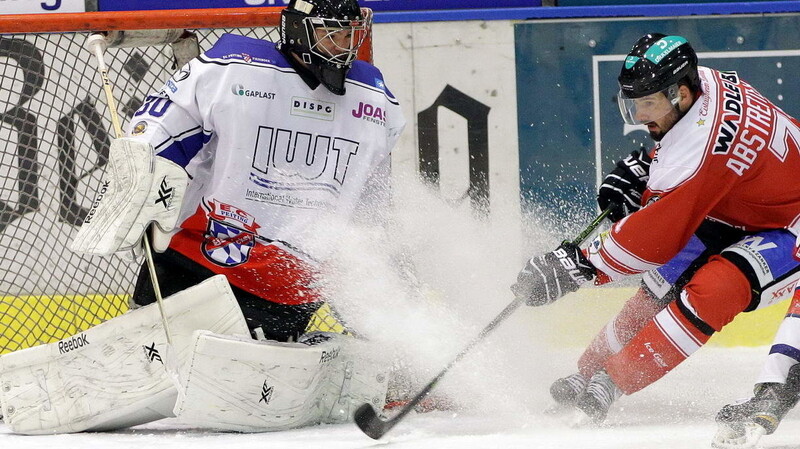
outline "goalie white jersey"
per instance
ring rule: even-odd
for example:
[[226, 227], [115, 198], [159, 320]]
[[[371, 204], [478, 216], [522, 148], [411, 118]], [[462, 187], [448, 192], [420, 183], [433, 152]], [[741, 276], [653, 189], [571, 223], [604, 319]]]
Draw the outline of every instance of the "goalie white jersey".
[[386, 185], [391, 151], [405, 124], [398, 102], [384, 84], [381, 71], [366, 62], [356, 61], [347, 75], [345, 96], [334, 95], [323, 86], [311, 89], [273, 43], [231, 34], [222, 36], [213, 48], [187, 64], [167, 82], [161, 93], [148, 97], [129, 123], [128, 135], [151, 143], [158, 155], [184, 167], [191, 178], [182, 206], [179, 231], [171, 240], [170, 247], [217, 273], [226, 274], [231, 284], [272, 301], [287, 304], [301, 304], [319, 299], [311, 287], [315, 263], [312, 251], [303, 244], [303, 237], [331, 217], [350, 218], [365, 191], [375, 182]]

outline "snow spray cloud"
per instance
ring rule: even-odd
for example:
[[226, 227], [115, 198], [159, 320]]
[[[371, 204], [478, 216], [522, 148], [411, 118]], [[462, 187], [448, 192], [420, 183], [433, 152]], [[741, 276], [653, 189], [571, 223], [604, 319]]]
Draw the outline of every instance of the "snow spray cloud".
[[[501, 310], [513, 299], [509, 287], [530, 252], [548, 249], [558, 240], [537, 229], [526, 229], [526, 239], [521, 238], [519, 218], [493, 215], [488, 219], [477, 218], [466, 201], [456, 204], [446, 201], [432, 189], [416, 180], [394, 177], [393, 204], [386, 223], [380, 226], [356, 225], [349, 223], [325, 223], [321, 235], [336, 236], [335, 241], [319, 238], [318, 245], [334, 245], [331, 258], [326, 265], [325, 289], [332, 305], [350, 329], [372, 342], [373, 356], [396, 369], [396, 377], [411, 396], [441, 370]], [[530, 324], [531, 310], [523, 309], [500, 328], [450, 372], [436, 390], [450, 396], [457, 402], [486, 410], [487, 404], [505, 402], [506, 410], [513, 398], [520, 398], [519, 388], [530, 390], [531, 371], [524, 374], [525, 380], [520, 382], [518, 364], [539, 357], [531, 351], [537, 345], [526, 329]]]

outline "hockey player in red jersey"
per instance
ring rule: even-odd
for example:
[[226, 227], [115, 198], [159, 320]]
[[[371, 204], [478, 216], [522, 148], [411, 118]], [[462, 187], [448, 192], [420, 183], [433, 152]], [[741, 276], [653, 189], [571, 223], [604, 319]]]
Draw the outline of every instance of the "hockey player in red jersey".
[[593, 280], [600, 285], [626, 276], [644, 273], [644, 286], [595, 340], [579, 362], [579, 373], [557, 381], [550, 390], [559, 402], [576, 406], [596, 422], [603, 422], [611, 404], [622, 394], [631, 394], [655, 382], [697, 350], [740, 312], [754, 310], [788, 298], [786, 287], [800, 279], [800, 259], [797, 236], [800, 230], [800, 181], [794, 174], [800, 167], [800, 125], [735, 74], [697, 66], [697, 55], [684, 37], [649, 33], [638, 40], [622, 65], [618, 101], [623, 120], [632, 125], [644, 124], [657, 145], [651, 152], [636, 152], [620, 163], [606, 179], [600, 193], [601, 206], [613, 202], [623, 205], [613, 218], [618, 220], [607, 233], [600, 235], [585, 250], [566, 243], [551, 252], [530, 258], [511, 290], [534, 306], [547, 304]]

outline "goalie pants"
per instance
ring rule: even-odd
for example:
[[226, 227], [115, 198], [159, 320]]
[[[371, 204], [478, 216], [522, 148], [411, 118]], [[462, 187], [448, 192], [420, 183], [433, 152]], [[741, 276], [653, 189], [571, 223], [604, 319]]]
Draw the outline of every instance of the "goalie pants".
[[[263, 338], [282, 342], [295, 341], [304, 333], [311, 317], [323, 303], [319, 302], [297, 305], [287, 305], [275, 303], [231, 285], [232, 290], [241, 308], [249, 329], [255, 338], [260, 338], [263, 331]], [[212, 271], [171, 249], [167, 249], [164, 253], [153, 253], [156, 270], [163, 298], [197, 284], [214, 275]], [[152, 303], [156, 301], [148, 268], [145, 263], [140, 269], [132, 299], [135, 304], [141, 306]]]

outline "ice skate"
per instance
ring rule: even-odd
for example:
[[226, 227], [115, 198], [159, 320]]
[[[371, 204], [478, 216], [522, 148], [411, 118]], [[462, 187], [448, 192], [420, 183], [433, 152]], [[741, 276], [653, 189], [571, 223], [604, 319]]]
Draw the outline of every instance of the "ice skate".
[[560, 378], [553, 382], [550, 388], [550, 394], [555, 403], [545, 410], [545, 414], [552, 415], [562, 414], [563, 412], [574, 410], [575, 401], [580, 394], [584, 392], [589, 382], [584, 376], [579, 373], [575, 373], [565, 377]]
[[575, 399], [575, 407], [582, 412], [581, 418], [589, 418], [579, 420], [574, 424], [581, 425], [590, 423], [597, 424], [601, 424], [605, 419], [611, 405], [622, 393], [610, 377], [605, 371], [601, 370], [594, 374], [590, 380], [584, 392]]
[[762, 436], [774, 433], [783, 418], [798, 402], [798, 393], [791, 381], [789, 384], [771, 383], [758, 384], [755, 389], [755, 396], [747, 400], [726, 405], [718, 412], [716, 419], [719, 427], [711, 446], [717, 448], [754, 448]]

